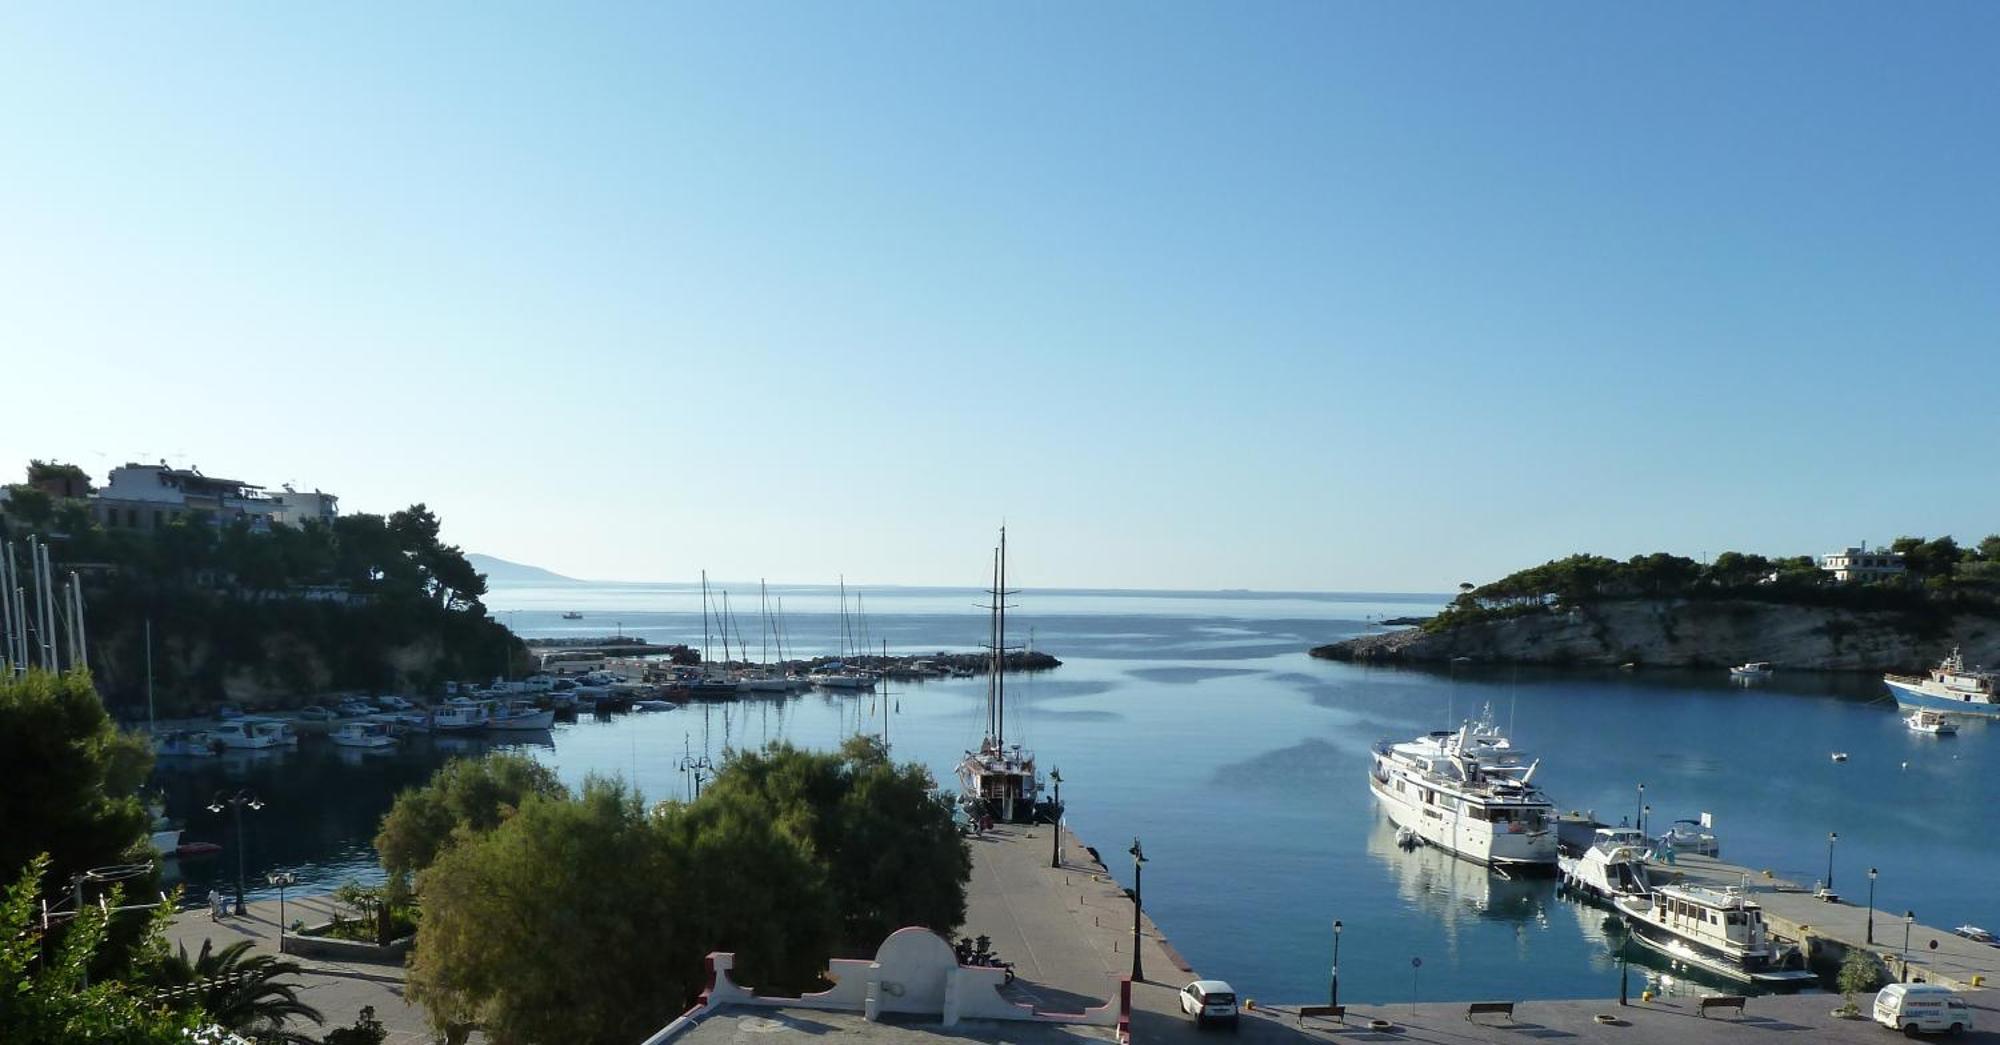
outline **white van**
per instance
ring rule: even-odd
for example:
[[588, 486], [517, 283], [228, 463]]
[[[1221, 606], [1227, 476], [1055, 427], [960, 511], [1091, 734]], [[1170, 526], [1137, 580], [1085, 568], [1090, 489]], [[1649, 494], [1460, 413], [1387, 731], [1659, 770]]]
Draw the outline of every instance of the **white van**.
[[1922, 1031], [1948, 1031], [1955, 1034], [1973, 1029], [1972, 1010], [1956, 992], [1942, 986], [1914, 983], [1895, 983], [1882, 988], [1875, 997], [1872, 1016], [1878, 1024], [1910, 1034]]

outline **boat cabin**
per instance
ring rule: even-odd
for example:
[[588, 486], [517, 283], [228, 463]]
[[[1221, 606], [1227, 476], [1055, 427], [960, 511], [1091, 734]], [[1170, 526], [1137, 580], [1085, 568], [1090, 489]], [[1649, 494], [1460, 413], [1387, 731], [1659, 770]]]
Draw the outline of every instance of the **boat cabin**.
[[1676, 934], [1719, 949], [1738, 953], [1763, 950], [1766, 942], [1766, 928], [1760, 907], [1739, 893], [1692, 886], [1661, 886], [1652, 895], [1651, 920]]

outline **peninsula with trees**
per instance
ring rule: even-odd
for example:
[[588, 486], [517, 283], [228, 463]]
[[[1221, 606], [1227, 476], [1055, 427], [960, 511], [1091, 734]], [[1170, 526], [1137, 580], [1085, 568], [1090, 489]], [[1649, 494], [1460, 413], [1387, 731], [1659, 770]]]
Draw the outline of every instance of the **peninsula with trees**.
[[1551, 561], [1484, 584], [1461, 583], [1459, 593], [1439, 614], [1414, 627], [1356, 637], [1313, 648], [1311, 655], [1334, 660], [1412, 664], [1459, 662], [1561, 666], [1716, 668], [1755, 660], [1790, 669], [1872, 672], [1922, 670], [1956, 647], [1972, 662], [2000, 662], [2000, 534], [1966, 547], [1951, 537], [1901, 537], [1885, 548], [1857, 547], [1826, 555], [1778, 557], [1728, 551], [1706, 563], [1667, 553], [1642, 554], [1622, 561], [1585, 553]]

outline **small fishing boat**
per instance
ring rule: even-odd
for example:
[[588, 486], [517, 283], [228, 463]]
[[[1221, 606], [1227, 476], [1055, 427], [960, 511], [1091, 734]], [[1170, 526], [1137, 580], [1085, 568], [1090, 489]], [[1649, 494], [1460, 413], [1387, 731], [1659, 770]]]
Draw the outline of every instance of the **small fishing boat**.
[[345, 723], [330, 735], [331, 742], [340, 747], [376, 751], [385, 751], [393, 749], [398, 745], [389, 723], [381, 721], [357, 721]]
[[436, 707], [431, 720], [433, 729], [439, 732], [463, 732], [482, 729], [487, 725], [487, 706], [464, 697], [453, 697]]
[[2000, 948], [2000, 938], [1996, 938], [1994, 934], [1982, 928], [1971, 925], [1962, 925], [1953, 930], [1954, 934], [1962, 938]]
[[1839, 763], [1843, 763], [1847, 761], [1849, 756], [1846, 752], [1837, 751], [1831, 753], [1830, 757], [1833, 762]]
[[490, 711], [486, 724], [488, 729], [514, 731], [536, 731], [550, 729], [554, 721], [554, 710], [540, 709], [528, 701], [512, 700]]
[[1913, 732], [1938, 736], [1951, 735], [1957, 733], [1957, 725], [1944, 713], [1924, 708], [1914, 708], [1903, 718], [1908, 729]]
[[1770, 677], [1773, 673], [1773, 668], [1771, 662], [1757, 662], [1753, 661], [1728, 669], [1732, 678], [1745, 679], [1760, 679]]
[[580, 612], [574, 611], [567, 611], [562, 614], [562, 619], [567, 620], [580, 620], [583, 616]]

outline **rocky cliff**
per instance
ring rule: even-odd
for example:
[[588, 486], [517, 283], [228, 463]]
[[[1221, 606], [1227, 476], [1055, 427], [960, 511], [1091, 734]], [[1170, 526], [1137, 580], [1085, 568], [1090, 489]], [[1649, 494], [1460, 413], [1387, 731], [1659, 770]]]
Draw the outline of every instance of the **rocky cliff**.
[[1968, 613], [1928, 616], [1739, 600], [1634, 599], [1598, 602], [1559, 611], [1468, 623], [1435, 632], [1415, 628], [1355, 638], [1312, 649], [1313, 656], [1340, 660], [1433, 663], [1465, 658], [1474, 662], [1588, 666], [1717, 667], [1761, 660], [1786, 669], [1919, 672], [1958, 646], [1970, 663], [2000, 664], [2000, 619]]

